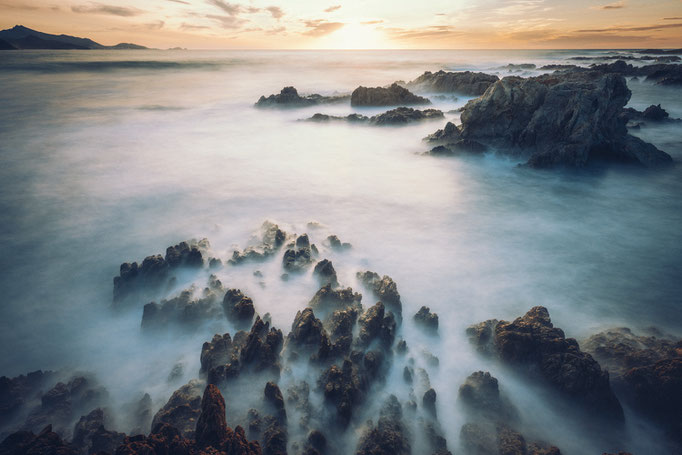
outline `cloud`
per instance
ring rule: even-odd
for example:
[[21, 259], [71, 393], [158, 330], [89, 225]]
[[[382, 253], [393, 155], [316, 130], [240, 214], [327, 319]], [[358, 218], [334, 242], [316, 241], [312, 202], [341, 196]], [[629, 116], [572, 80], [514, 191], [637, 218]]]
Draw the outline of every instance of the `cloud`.
[[204, 17], [214, 20], [218, 22], [222, 28], [227, 29], [237, 29], [249, 21], [235, 16], [213, 15], [207, 15]]
[[197, 25], [185, 23], [183, 22], [180, 27], [180, 29], [185, 30], [191, 30], [189, 31], [196, 30], [202, 30], [209, 29], [210, 27], [203, 25]]
[[399, 40], [440, 39], [459, 37], [465, 34], [449, 25], [439, 25], [437, 26], [430, 26], [419, 28], [405, 28], [387, 27], [382, 29], [389, 35], [390, 39]]
[[233, 16], [238, 14], [244, 11], [244, 9], [241, 5], [229, 3], [223, 0], [208, 0], [208, 3], [219, 8], [228, 14], [228, 15]]
[[159, 21], [153, 21], [155, 22], [145, 24], [145, 28], [149, 30], [159, 30], [163, 28], [165, 24], [166, 23], [162, 20], [157, 20]]
[[129, 17], [136, 16], [144, 12], [135, 8], [110, 5], [93, 3], [89, 6], [81, 5], [71, 7], [72, 11], [77, 13], [96, 14], [104, 14], [125, 17]]
[[330, 7], [329, 7], [324, 10], [324, 12], [329, 13], [333, 12], [340, 9], [343, 6], [341, 5], [335, 5]]
[[664, 20], [682, 20], [682, 17], [666, 17], [664, 18], [662, 19]]
[[40, 7], [31, 5], [23, 4], [12, 4], [0, 3], [0, 9], [4, 9], [23, 10], [36, 10], [40, 9]]
[[362, 25], [370, 25], [379, 24], [384, 22], [384, 20], [368, 20], [370, 21], [365, 21], [359, 23]]
[[265, 31], [265, 32], [267, 35], [271, 35], [284, 34], [286, 31], [286, 27], [282, 26], [274, 28], [272, 28]]
[[276, 6], [269, 6], [264, 9], [267, 10], [271, 14], [273, 18], [278, 19], [280, 19], [285, 14], [281, 8]]
[[341, 28], [346, 24], [338, 22], [327, 22], [326, 20], [319, 19], [315, 20], [310, 20], [304, 21], [305, 26], [309, 29], [301, 34], [308, 36], [317, 37], [326, 35], [332, 33]]
[[649, 31], [665, 29], [672, 28], [677, 28], [682, 27], [682, 23], [678, 23], [674, 24], [663, 24], [646, 26], [632, 27], [615, 27], [599, 29], [591, 29], [577, 30], [576, 33], [605, 33], [626, 32], [630, 32]]
[[189, 5], [190, 5], [190, 3], [186, 1], [182, 0], [167, 0], [169, 1], [182, 4]]
[[612, 3], [596, 7], [596, 9], [605, 10], [621, 9], [626, 7], [625, 3], [622, 1]]

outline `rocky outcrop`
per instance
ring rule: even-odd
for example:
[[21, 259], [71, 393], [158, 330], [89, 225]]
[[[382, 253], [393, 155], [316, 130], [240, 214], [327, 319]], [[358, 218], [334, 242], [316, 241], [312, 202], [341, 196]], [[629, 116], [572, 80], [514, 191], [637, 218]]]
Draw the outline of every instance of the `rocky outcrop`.
[[391, 395], [380, 411], [380, 416], [376, 426], [372, 426], [361, 438], [355, 455], [407, 455], [411, 454], [411, 447], [409, 442], [407, 429], [402, 420], [402, 407], [395, 396]]
[[564, 72], [530, 78], [507, 77], [495, 83], [483, 96], [468, 103], [461, 115], [460, 138], [496, 148], [498, 152], [528, 157], [527, 165], [541, 169], [556, 166], [585, 167], [598, 161], [633, 163], [647, 167], [656, 167], [671, 163], [671, 157], [650, 144], [628, 134], [624, 122], [620, 115], [631, 94], [623, 77], [615, 74], [605, 74], [595, 71], [581, 72]]
[[420, 92], [433, 93], [457, 93], [469, 96], [480, 96], [491, 86], [500, 79], [496, 76], [468, 71], [460, 72], [446, 72], [442, 70], [434, 73], [428, 71], [406, 85], [409, 88]]
[[348, 96], [324, 96], [317, 94], [313, 94], [304, 96], [300, 96], [296, 88], [289, 86], [282, 89], [279, 94], [272, 94], [267, 97], [263, 96], [255, 103], [255, 106], [260, 108], [267, 107], [305, 107], [322, 104], [344, 102], [348, 100]]
[[38, 370], [30, 373], [12, 378], [5, 376], [0, 377], [0, 428], [4, 427], [8, 423], [24, 408], [28, 406], [35, 396], [45, 387], [49, 384], [53, 383], [55, 374], [49, 371]]
[[678, 123], [682, 122], [682, 119], [675, 118], [671, 118], [668, 113], [668, 112], [659, 105], [651, 105], [641, 112], [633, 108], [624, 108], [620, 116], [626, 123], [628, 129], [636, 129], [648, 124], [659, 124], [663, 123], [667, 124], [672, 123]]
[[318, 386], [322, 392], [326, 401], [335, 406], [337, 413], [337, 423], [343, 427], [347, 426], [352, 416], [354, 407], [359, 403], [363, 401], [368, 384], [356, 365], [351, 360], [345, 359], [341, 367], [333, 365], [323, 372], [318, 381]]
[[223, 442], [227, 434], [227, 426], [224, 400], [218, 388], [212, 384], [208, 384], [205, 389], [201, 402], [201, 412], [196, 423], [195, 438], [197, 445], [201, 447], [220, 447]]
[[0, 445], [0, 455], [78, 455], [78, 452], [69, 444], [61, 439], [59, 435], [52, 431], [52, 425], [48, 425], [37, 435], [29, 431], [18, 431], [8, 436]]
[[312, 361], [323, 360], [329, 356], [331, 351], [331, 343], [321, 321], [315, 317], [313, 310], [311, 308], [307, 308], [302, 311], [297, 312], [290, 332], [287, 338], [287, 348], [290, 356], [297, 358], [303, 355], [308, 355]]
[[246, 296], [239, 289], [229, 289], [224, 296], [222, 305], [225, 314], [228, 320], [237, 323], [246, 323], [250, 324], [255, 314], [255, 311], [252, 299]]
[[344, 117], [337, 116], [333, 116], [317, 113], [307, 120], [313, 122], [345, 121], [350, 123], [365, 124], [376, 126], [391, 126], [402, 125], [419, 121], [437, 119], [442, 119], [444, 116], [441, 110], [431, 109], [419, 110], [407, 107], [399, 107], [371, 117], [355, 114], [350, 114]]
[[201, 412], [201, 408], [202, 394], [204, 387], [203, 381], [194, 379], [174, 392], [166, 404], [154, 415], [152, 423], [152, 428], [156, 428], [161, 424], [167, 424], [176, 429], [182, 437], [190, 439], [193, 438], [198, 418]]
[[359, 309], [352, 307], [341, 310], [336, 310], [327, 318], [326, 323], [331, 343], [331, 357], [345, 357], [350, 353], [353, 339], [353, 329], [356, 323]]
[[76, 424], [73, 432], [72, 445], [77, 448], [82, 455], [87, 455], [100, 452], [113, 453], [125, 438], [126, 434], [113, 431], [107, 431], [104, 426], [105, 424], [105, 418], [104, 411], [98, 407], [86, 416], [82, 416]]
[[414, 316], [414, 320], [417, 325], [432, 333], [436, 333], [438, 331], [439, 321], [437, 314], [431, 312], [430, 307], [422, 306], [417, 312]]
[[353, 248], [351, 244], [347, 242], [342, 242], [337, 235], [329, 235], [326, 239], [331, 249], [337, 251], [344, 251]]
[[399, 292], [398, 292], [396, 283], [387, 275], [380, 277], [377, 273], [369, 271], [358, 272], [356, 276], [362, 284], [373, 292], [374, 296], [380, 300], [391, 311], [397, 316], [400, 321], [402, 315], [402, 305]]
[[609, 64], [591, 65], [590, 70], [606, 74], [615, 74], [632, 77], [643, 77], [648, 81], [661, 85], [677, 86], [682, 85], [682, 65], [676, 64], [659, 64], [640, 66], [634, 66], [622, 60], [617, 61]]
[[351, 95], [351, 106], [404, 106], [430, 104], [428, 99], [415, 95], [405, 88], [395, 83], [388, 87], [372, 87], [374, 88], [360, 86], [353, 91]]
[[275, 254], [284, 244], [286, 240], [286, 233], [280, 229], [278, 225], [266, 220], [262, 225], [258, 236], [252, 240], [251, 244], [242, 251], [234, 250], [232, 257], [229, 261], [230, 264], [235, 265], [248, 261], [253, 262], [261, 262]]
[[424, 142], [425, 141], [432, 144], [437, 144], [442, 145], [456, 142], [461, 139], [461, 133], [459, 129], [456, 125], [451, 122], [447, 122], [444, 128], [440, 129], [424, 138]]
[[477, 420], [486, 420], [494, 422], [499, 422], [510, 423], [518, 418], [518, 413], [509, 400], [500, 393], [497, 379], [491, 376], [489, 372], [478, 371], [471, 374], [459, 388], [458, 399], [470, 416]]
[[336, 310], [341, 310], [349, 308], [353, 308], [359, 311], [362, 309], [361, 301], [362, 295], [354, 292], [350, 287], [343, 289], [333, 289], [331, 285], [327, 284], [318, 290], [309, 303], [309, 306], [319, 313], [326, 315], [330, 314]]
[[139, 266], [137, 262], [121, 264], [119, 276], [115, 277], [113, 281], [114, 287], [113, 300], [115, 307], [125, 302], [129, 296], [141, 291], [143, 295], [156, 291], [166, 285], [171, 277], [174, 270], [180, 267], [197, 268], [202, 267], [204, 263], [204, 256], [210, 246], [207, 239], [186, 241], [167, 248], [165, 258], [159, 254], [146, 257]]
[[610, 385], [608, 372], [602, 370], [599, 364], [588, 354], [581, 351], [575, 339], [566, 338], [562, 330], [553, 326], [546, 308], [537, 306], [524, 315], [511, 322], [501, 321], [495, 324], [491, 321], [469, 328], [467, 332], [471, 340], [477, 343], [483, 343], [482, 350], [495, 353], [502, 362], [543, 380], [573, 402], [580, 404], [583, 408], [612, 422], [621, 422], [623, 418], [623, 410]]
[[333, 287], [337, 287], [339, 285], [336, 272], [331, 261], [324, 259], [317, 263], [314, 268], [313, 273], [317, 278], [321, 285], [324, 286], [328, 284]]
[[225, 291], [220, 281], [215, 275], [211, 275], [207, 286], [203, 290], [200, 297], [195, 297], [196, 291], [194, 287], [184, 290], [176, 297], [163, 300], [159, 303], [151, 302], [144, 306], [141, 326], [143, 330], [174, 328], [194, 329], [206, 321], [219, 319], [223, 316], [219, 303], [222, 295]]
[[313, 263], [313, 257], [317, 255], [317, 249], [314, 244], [312, 246], [306, 233], [296, 239], [295, 244], [289, 246], [285, 252], [283, 257], [282, 264], [283, 268], [286, 272], [297, 273], [302, 271], [308, 267]]
[[534, 443], [528, 444], [523, 436], [519, 433], [510, 428], [503, 425], [495, 425], [483, 423], [468, 423], [462, 426], [460, 433], [460, 443], [465, 454], [470, 455], [496, 455], [500, 454], [511, 455], [561, 455], [560, 450], [556, 447], [543, 443]]
[[395, 339], [396, 325], [395, 317], [392, 312], [386, 312], [383, 302], [377, 302], [375, 305], [369, 308], [359, 316], [358, 324], [360, 328], [357, 340], [357, 345], [362, 348], [368, 348], [375, 340], [382, 347], [387, 350], [391, 348]]

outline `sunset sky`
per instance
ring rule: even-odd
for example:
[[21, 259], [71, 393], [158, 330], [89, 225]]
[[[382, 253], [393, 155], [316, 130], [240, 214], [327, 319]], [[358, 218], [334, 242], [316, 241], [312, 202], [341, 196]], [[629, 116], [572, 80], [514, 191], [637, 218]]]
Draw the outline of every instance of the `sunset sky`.
[[625, 0], [606, 2], [579, 0], [424, 0], [420, 1], [382, 0], [290, 0], [285, 2], [272, 0], [191, 0], [99, 1], [77, 0], [69, 1], [47, 0], [0, 0], [0, 28], [4, 29], [19, 24], [44, 32], [88, 37], [107, 45], [123, 42], [132, 42], [152, 47], [225, 48], [349, 49], [418, 48], [430, 49], [505, 48], [583, 48], [682, 47], [682, 0]]

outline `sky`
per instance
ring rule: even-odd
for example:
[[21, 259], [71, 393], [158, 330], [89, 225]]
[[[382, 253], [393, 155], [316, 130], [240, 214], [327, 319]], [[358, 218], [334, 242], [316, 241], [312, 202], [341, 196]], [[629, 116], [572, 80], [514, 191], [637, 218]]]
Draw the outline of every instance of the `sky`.
[[0, 28], [5, 29], [20, 24], [43, 32], [87, 37], [106, 45], [129, 42], [157, 48], [180, 47], [202, 49], [438, 49], [627, 48], [657, 48], [682, 47], [682, 0], [624, 0], [608, 1], [568, 0], [265, 0], [137, 0], [68, 1], [50, 0], [0, 0]]

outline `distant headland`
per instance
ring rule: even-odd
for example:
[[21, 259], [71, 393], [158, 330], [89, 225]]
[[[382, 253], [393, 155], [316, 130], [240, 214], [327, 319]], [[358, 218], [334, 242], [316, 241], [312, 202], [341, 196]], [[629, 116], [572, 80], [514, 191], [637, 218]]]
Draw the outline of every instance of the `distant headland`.
[[147, 47], [130, 43], [122, 43], [112, 46], [106, 46], [98, 43], [90, 39], [71, 36], [63, 34], [59, 35], [49, 34], [30, 29], [21, 25], [17, 25], [12, 28], [0, 31], [0, 50], [40, 49], [65, 50], [69, 50], [73, 49], [80, 50], [108, 50], [139, 50], [148, 49]]

